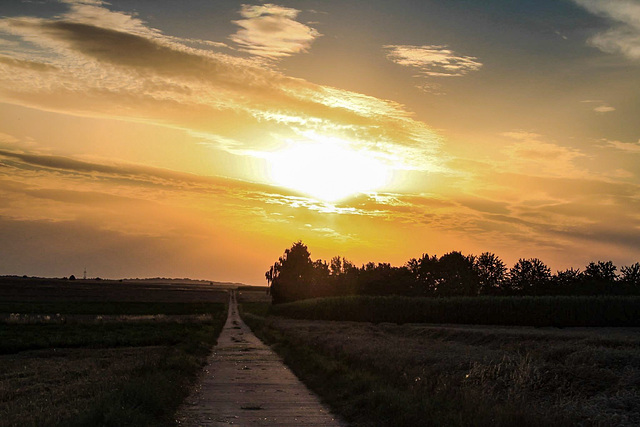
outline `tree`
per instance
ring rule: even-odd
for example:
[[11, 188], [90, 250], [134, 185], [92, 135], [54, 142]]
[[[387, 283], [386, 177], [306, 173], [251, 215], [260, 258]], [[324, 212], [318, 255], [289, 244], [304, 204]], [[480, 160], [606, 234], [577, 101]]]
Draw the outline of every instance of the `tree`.
[[286, 249], [283, 255], [269, 270], [265, 275], [268, 281], [270, 281], [272, 300], [274, 304], [293, 301], [309, 297], [311, 293], [311, 286], [314, 279], [314, 266], [307, 248], [300, 240], [292, 245], [291, 249]]
[[620, 280], [624, 286], [627, 293], [637, 295], [640, 293], [640, 262], [636, 262], [636, 263], [630, 266], [625, 266], [621, 268], [621, 276]]
[[562, 271], [558, 271], [552, 280], [555, 285], [554, 288], [555, 294], [568, 295], [573, 295], [577, 294], [584, 279], [584, 274], [578, 269], [570, 268]]
[[550, 269], [540, 259], [534, 258], [528, 259], [521, 259], [510, 269], [509, 276], [510, 290], [515, 293], [519, 293], [527, 295], [537, 295], [543, 293], [544, 289], [548, 288], [551, 277]]
[[336, 256], [331, 259], [329, 266], [330, 272], [332, 276], [336, 277], [344, 273], [343, 266], [343, 260], [340, 256]]
[[459, 252], [455, 251], [444, 255], [438, 260], [437, 267], [437, 294], [441, 296], [473, 296], [478, 294], [478, 277], [473, 267], [475, 260], [473, 256], [464, 256]]
[[479, 294], [489, 295], [498, 293], [504, 284], [506, 277], [507, 269], [503, 261], [494, 254], [489, 252], [484, 252], [475, 259], [473, 266], [478, 278], [479, 284]]
[[435, 294], [437, 281], [436, 280], [438, 260], [436, 256], [431, 257], [427, 254], [424, 254], [418, 259], [413, 258], [407, 262], [406, 266], [413, 277], [414, 283], [414, 293], [423, 296], [431, 296]]
[[616, 284], [617, 276], [616, 272], [617, 268], [612, 261], [600, 261], [596, 262], [591, 262], [586, 266], [584, 274], [585, 278], [585, 285], [589, 294], [606, 294], [619, 293]]

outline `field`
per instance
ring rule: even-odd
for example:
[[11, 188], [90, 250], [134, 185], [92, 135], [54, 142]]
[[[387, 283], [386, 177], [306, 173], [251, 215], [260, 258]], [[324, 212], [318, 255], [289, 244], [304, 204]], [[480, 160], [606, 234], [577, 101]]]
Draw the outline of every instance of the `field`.
[[267, 311], [265, 302], [242, 305], [245, 319], [259, 336], [273, 344], [292, 369], [338, 413], [355, 426], [475, 425], [479, 426], [514, 425], [528, 426], [551, 425], [640, 426], [640, 328], [569, 328], [506, 326], [377, 323], [341, 321], [303, 320], [272, 316], [262, 317]]
[[0, 301], [9, 301], [50, 302], [59, 301], [68, 302], [72, 301], [81, 302], [162, 302], [226, 302], [223, 290], [234, 288], [233, 284], [211, 284], [204, 282], [187, 280], [181, 281], [123, 280], [73, 280], [51, 279], [8, 277], [0, 277]]
[[342, 297], [308, 299], [286, 304], [274, 305], [271, 309], [272, 314], [301, 319], [324, 320], [340, 320], [405, 323], [441, 323], [567, 327], [572, 326], [640, 326], [640, 296], [580, 296], [470, 297], [428, 298], [393, 296], [348, 296]]
[[147, 425], [174, 425], [173, 414], [184, 397], [189, 393], [226, 319], [227, 290], [198, 283], [169, 283], [93, 281], [76, 281], [4, 278], [0, 284], [0, 426]]

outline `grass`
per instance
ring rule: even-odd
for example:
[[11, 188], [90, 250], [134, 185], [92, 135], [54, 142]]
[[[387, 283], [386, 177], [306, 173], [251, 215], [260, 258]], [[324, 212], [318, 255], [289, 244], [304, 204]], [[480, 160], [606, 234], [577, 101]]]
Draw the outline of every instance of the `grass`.
[[270, 313], [277, 315], [300, 319], [364, 321], [378, 323], [382, 322], [405, 323], [442, 323], [568, 327], [575, 326], [640, 326], [640, 297], [605, 296], [601, 297], [564, 296], [548, 297], [478, 297], [422, 298], [394, 296], [384, 297], [358, 296], [310, 299], [272, 306]]
[[0, 426], [143, 426], [174, 425], [173, 415], [181, 402], [189, 393], [226, 319], [226, 305], [221, 303], [203, 305], [175, 304], [152, 305], [94, 303], [84, 307], [63, 302], [62, 305], [37, 303], [33, 312], [44, 313], [55, 307], [66, 313], [85, 310], [84, 314], [102, 312], [104, 307], [111, 307], [113, 314], [132, 314], [147, 314], [159, 310], [182, 314], [210, 314], [197, 320], [168, 318], [161, 321], [130, 321], [126, 319], [107, 323], [74, 321], [70, 323], [4, 323], [0, 329], [0, 391]]
[[548, 329], [520, 327], [454, 326], [299, 320], [259, 316], [250, 312], [256, 307], [242, 305], [244, 319], [260, 337], [272, 344], [291, 368], [339, 414], [355, 426], [419, 426], [440, 425], [463, 426], [613, 425], [630, 426], [640, 424], [640, 332], [636, 329], [600, 329], [596, 328]]
[[61, 324], [9, 324], [0, 329], [0, 354], [9, 354], [27, 350], [51, 348], [103, 348], [145, 346], [173, 346], [183, 343], [187, 340], [204, 339], [203, 335], [215, 332], [215, 322], [184, 323], [174, 322], [147, 322], [125, 323], [116, 322], [100, 324], [83, 323]]

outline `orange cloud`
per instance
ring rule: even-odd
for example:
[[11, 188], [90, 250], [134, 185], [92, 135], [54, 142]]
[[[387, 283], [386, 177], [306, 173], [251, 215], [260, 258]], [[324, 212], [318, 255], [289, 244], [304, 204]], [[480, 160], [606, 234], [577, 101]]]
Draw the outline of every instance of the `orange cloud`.
[[322, 35], [316, 30], [295, 20], [301, 11], [268, 3], [261, 5], [242, 5], [240, 13], [244, 19], [232, 21], [237, 25], [243, 28], [228, 38], [238, 44], [241, 50], [260, 56], [268, 58], [277, 58], [307, 51], [313, 41]]
[[[436, 154], [440, 138], [423, 123], [414, 119], [400, 104], [356, 93], [318, 85], [286, 76], [275, 70], [257, 66], [253, 61], [191, 47], [144, 24], [139, 19], [95, 5], [73, 4], [71, 10], [57, 18], [5, 18], [0, 20], [0, 30], [24, 41], [12, 54], [11, 61], [0, 62], [0, 96], [9, 102], [78, 115], [111, 117], [175, 127], [203, 137], [220, 148], [240, 155], [253, 155], [289, 140], [303, 140], [309, 131], [325, 133], [344, 139], [358, 149], [380, 153], [393, 167], [437, 170], [440, 166]], [[246, 9], [247, 19], [276, 16], [289, 21], [295, 11], [264, 5], [254, 9]], [[32, 67], [16, 74], [17, 61], [28, 61], [46, 68], [46, 72]]]
[[411, 45], [386, 45], [382, 47], [388, 51], [387, 58], [397, 64], [410, 67], [417, 68], [422, 75], [433, 77], [457, 77], [465, 75], [470, 72], [479, 70], [483, 64], [475, 57], [460, 55], [450, 49], [447, 46], [435, 45], [413, 46]]

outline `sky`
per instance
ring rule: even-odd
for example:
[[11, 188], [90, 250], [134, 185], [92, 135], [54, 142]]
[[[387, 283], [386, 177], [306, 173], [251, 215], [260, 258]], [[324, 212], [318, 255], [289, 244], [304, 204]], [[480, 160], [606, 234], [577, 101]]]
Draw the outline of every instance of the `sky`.
[[264, 272], [294, 241], [303, 240], [315, 260], [341, 255], [355, 263], [384, 262], [400, 265], [424, 253], [440, 256], [455, 249], [466, 254], [495, 253], [510, 266], [520, 258], [539, 257], [553, 269], [583, 268], [589, 261], [612, 260], [620, 267], [640, 260], [640, 0], [341, 1], [329, 0], [292, 0], [273, 3], [202, 0], [169, 1], [157, 0], [2, 0], [0, 12], [0, 274], [52, 276], [81, 275], [86, 267], [89, 277], [185, 277], [265, 285]]

